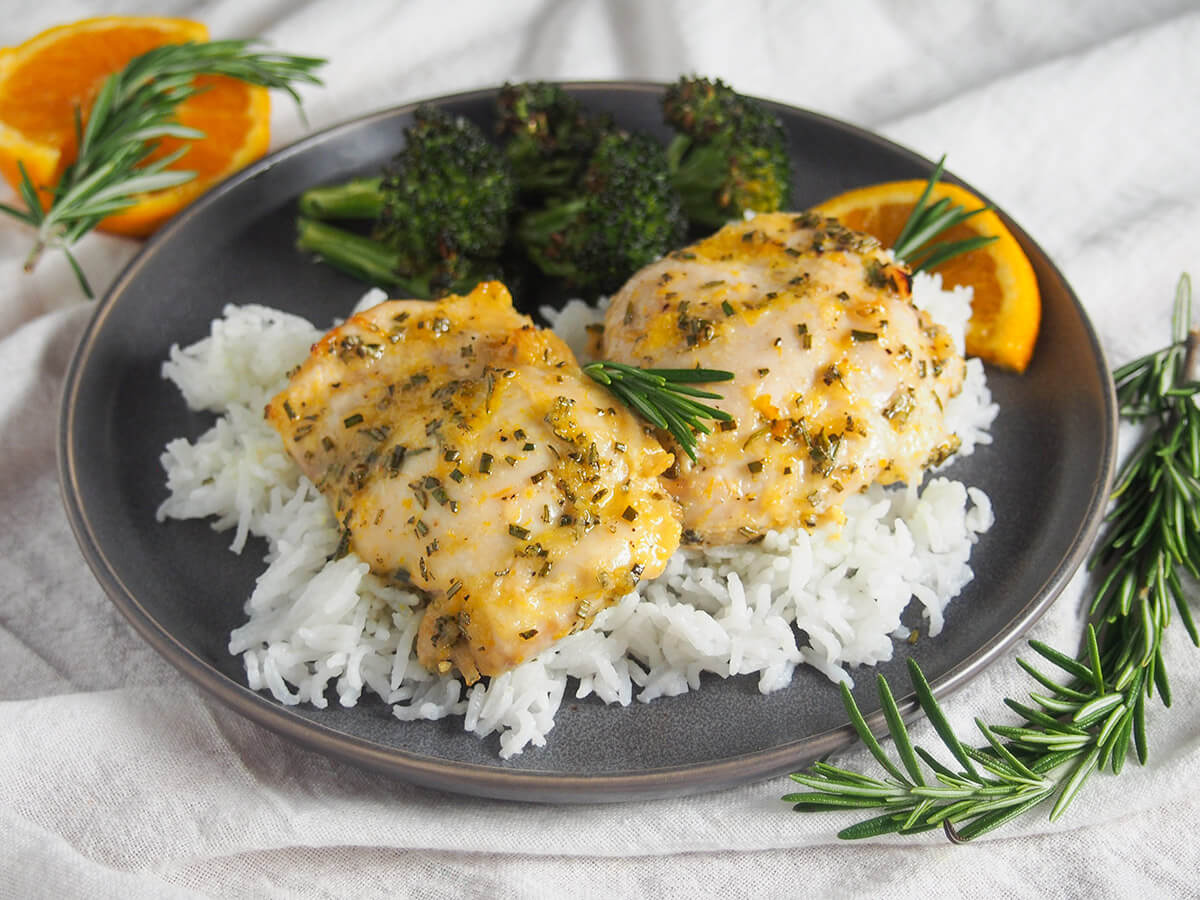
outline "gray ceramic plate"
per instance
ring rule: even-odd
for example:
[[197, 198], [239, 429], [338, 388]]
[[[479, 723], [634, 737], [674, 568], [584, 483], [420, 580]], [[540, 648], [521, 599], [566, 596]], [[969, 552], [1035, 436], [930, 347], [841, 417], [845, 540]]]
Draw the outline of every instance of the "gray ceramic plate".
[[[377, 169], [398, 147], [411, 107], [379, 113], [312, 136], [255, 164], [208, 194], [161, 230], [122, 274], [97, 309], [69, 369], [61, 416], [60, 471], [67, 510], [84, 554], [109, 596], [142, 636], [188, 677], [249, 719], [320, 752], [435, 788], [483, 796], [553, 802], [582, 802], [678, 795], [782, 775], [853, 740], [836, 688], [817, 672], [799, 671], [789, 689], [760, 696], [753, 678], [713, 679], [698, 692], [621, 709], [592, 700], [565, 700], [547, 746], [501, 762], [495, 742], [462, 733], [457, 722], [399, 723], [377, 699], [323, 710], [283, 706], [246, 688], [241, 663], [225, 650], [261, 564], [261, 545], [235, 557], [227, 548], [229, 537], [200, 522], [156, 523], [154, 512], [166, 492], [158, 455], [173, 436], [196, 436], [210, 426], [210, 417], [188, 412], [175, 388], [159, 376], [170, 345], [200, 339], [226, 302], [256, 302], [293, 311], [322, 326], [344, 313], [362, 293], [362, 286], [302, 257], [293, 247], [294, 200], [305, 187]], [[941, 637], [898, 647], [895, 660], [878, 668], [905, 694], [904, 659], [913, 653], [940, 696], [960, 687], [1001, 654], [1044, 612], [1083, 559], [1102, 514], [1113, 467], [1116, 416], [1113, 390], [1100, 346], [1074, 294], [1044, 253], [1014, 224], [1036, 270], [1044, 302], [1042, 333], [1032, 367], [1021, 377], [991, 371], [990, 384], [1001, 408], [994, 443], [954, 466], [952, 473], [990, 494], [999, 520], [974, 551], [975, 580], [949, 608]], [[930, 161], [854, 127], [798, 109], [778, 107], [794, 148], [794, 203], [799, 208], [847, 188], [883, 180], [926, 176]], [[570, 86], [591, 106], [610, 110], [624, 125], [662, 134], [659, 85], [579, 84]], [[493, 90], [445, 98], [443, 105], [488, 126]], [[856, 694], [865, 710], [877, 710], [872, 678], [864, 677]], [[909, 715], [916, 707], [909, 695], [900, 702]]]

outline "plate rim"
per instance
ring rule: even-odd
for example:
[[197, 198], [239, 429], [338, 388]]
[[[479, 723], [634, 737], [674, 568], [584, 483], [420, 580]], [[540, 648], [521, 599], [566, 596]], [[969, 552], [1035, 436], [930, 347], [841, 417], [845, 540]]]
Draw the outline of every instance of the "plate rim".
[[[384, 108], [332, 124], [273, 151], [217, 185], [158, 230], [123, 268], [98, 303], [75, 347], [65, 375], [59, 408], [57, 458], [60, 492], [72, 532], [84, 558], [106, 595], [143, 639], [195, 685], [242, 716], [311, 751], [428, 788], [524, 802], [577, 803], [654, 799], [723, 789], [780, 775], [854, 743], [858, 737], [849, 723], [773, 747], [707, 762], [592, 774], [569, 774], [440, 759], [371, 741], [320, 723], [226, 676], [185, 646], [149, 612], [124, 582], [105, 551], [81, 498], [73, 436], [84, 367], [119, 297], [161, 246], [216, 200], [278, 164], [349, 131], [412, 112], [423, 103], [452, 103], [492, 97], [500, 86], [468, 90]], [[1018, 224], [997, 208], [1004, 222], [1022, 242], [1036, 249], [1051, 273], [1062, 285], [1082, 324], [1091, 353], [1108, 377], [1102, 381], [1105, 422], [1099, 478], [1094, 479], [1089, 503], [1065, 554], [998, 638], [987, 642], [929, 683], [939, 701], [963, 687], [1025, 635], [1055, 601], [1088, 555], [1103, 518], [1116, 468], [1118, 421], [1115, 390], [1104, 350], [1080, 300], [1053, 260]], [[911, 149], [851, 123], [812, 110], [772, 100], [762, 102], [897, 153], [931, 170], [935, 164]], [[668, 84], [641, 80], [566, 81], [557, 82], [569, 90], [656, 93]], [[907, 692], [896, 700], [905, 721], [912, 721], [922, 714], [913, 694]], [[877, 709], [865, 717], [873, 732], [887, 733], [883, 712]], [[946, 180], [966, 184], [948, 171]]]

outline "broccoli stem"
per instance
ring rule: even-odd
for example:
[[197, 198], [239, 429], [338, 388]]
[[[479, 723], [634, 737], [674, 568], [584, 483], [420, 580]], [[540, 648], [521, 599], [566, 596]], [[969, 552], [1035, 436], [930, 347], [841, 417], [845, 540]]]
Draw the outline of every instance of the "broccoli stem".
[[398, 273], [401, 262], [399, 255], [373, 239], [352, 233], [341, 228], [302, 216], [297, 219], [297, 248], [302, 251], [314, 253], [330, 265], [360, 280], [390, 289], [401, 288], [412, 298], [429, 298], [431, 289], [419, 279], [405, 278]]
[[688, 217], [692, 222], [711, 228], [719, 228], [736, 216], [732, 213], [722, 209], [720, 190], [728, 174], [728, 155], [723, 146], [718, 144], [697, 145], [687, 136], [677, 136], [669, 145], [667, 155], [671, 173], [671, 181], [679, 196]]
[[517, 224], [517, 238], [530, 257], [544, 273], [553, 277], [571, 278], [579, 274], [574, 260], [560, 257], [555, 254], [561, 243], [556, 237], [570, 227], [580, 215], [587, 204], [582, 199], [551, 204], [545, 208], [532, 211], [523, 216]]
[[302, 215], [318, 219], [377, 219], [382, 209], [381, 177], [355, 179], [342, 184], [317, 187], [304, 192], [299, 199], [299, 208]]
[[665, 152], [669, 171], [673, 173], [678, 169], [684, 156], [693, 144], [692, 138], [685, 134], [677, 134], [668, 142]]

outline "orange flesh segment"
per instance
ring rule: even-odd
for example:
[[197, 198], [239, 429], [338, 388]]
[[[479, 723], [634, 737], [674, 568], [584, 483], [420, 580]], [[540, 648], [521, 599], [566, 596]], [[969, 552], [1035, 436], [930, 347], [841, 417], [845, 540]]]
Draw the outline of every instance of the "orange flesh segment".
[[[994, 212], [983, 212], [944, 233], [944, 238], [952, 240], [995, 234], [999, 240], [946, 262], [931, 271], [941, 274], [945, 288], [969, 284], [973, 289], [972, 313], [966, 336], [966, 352], [1001, 367], [1020, 372], [1027, 368], [1036, 342], [1041, 316], [1041, 305], [1035, 272], [1016, 239]], [[848, 227], [874, 235], [886, 246], [892, 246], [926, 184], [922, 179], [881, 184], [852, 190], [818, 204], [816, 210], [835, 217]], [[948, 196], [952, 202], [972, 211], [984, 205], [976, 196], [954, 185], [940, 183], [934, 188], [933, 201]]]
[[[0, 174], [17, 190], [20, 184], [19, 159], [41, 194], [43, 205], [50, 201], [50, 189], [76, 155], [75, 109], [85, 118], [105, 78], [124, 67], [134, 57], [163, 44], [208, 40], [206, 25], [182, 19], [109, 15], [51, 28], [16, 47], [0, 49]], [[171, 168], [198, 172], [196, 179], [179, 187], [143, 196], [134, 206], [101, 222], [100, 229], [137, 236], [146, 235], [207, 188], [264, 153], [269, 145], [269, 95], [266, 89], [228, 78], [206, 77], [199, 80], [207, 89], [183, 103], [177, 115], [182, 122], [205, 132]], [[164, 140], [156, 155], [168, 154], [183, 143], [176, 139]]]

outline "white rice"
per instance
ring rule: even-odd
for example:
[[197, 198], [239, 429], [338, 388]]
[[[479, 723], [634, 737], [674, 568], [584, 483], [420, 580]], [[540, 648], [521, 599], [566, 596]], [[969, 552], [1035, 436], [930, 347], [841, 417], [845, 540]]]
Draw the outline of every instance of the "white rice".
[[[255, 305], [229, 306], [206, 338], [187, 348], [173, 347], [162, 373], [179, 387], [189, 407], [216, 413], [215, 425], [193, 442], [180, 438], [168, 443], [162, 458], [170, 494], [158, 510], [159, 519], [211, 518], [214, 529], [233, 531], [231, 550], [241, 553], [250, 535], [266, 539], [265, 566], [246, 605], [247, 621], [231, 634], [229, 652], [242, 655], [250, 688], [268, 691], [283, 704], [355, 705], [365, 689], [380, 696], [402, 721], [460, 716], [464, 730], [485, 737], [497, 732], [502, 759], [543, 744], [570, 683], [577, 699], [594, 695], [605, 703], [626, 705], [698, 689], [702, 673], [754, 676], [765, 694], [787, 686], [797, 665], [808, 664], [835, 681], [850, 681], [849, 668], [890, 660], [896, 640], [910, 636], [900, 616], [915, 598], [931, 638], [941, 632], [945, 607], [973, 577], [968, 563], [973, 545], [994, 521], [985, 493], [936, 473], [923, 487], [872, 488], [845, 503], [848, 522], [838, 535], [829, 529], [771, 532], [757, 545], [678, 551], [664, 574], [598, 615], [592, 628], [565, 638], [528, 663], [466, 690], [457, 678], [430, 674], [416, 660], [414, 642], [422, 608], [420, 598], [379, 581], [354, 554], [329, 562], [340, 535], [323, 497], [299, 472], [261, 411], [323, 332], [297, 316]], [[963, 391], [946, 411], [963, 444], [956, 459], [991, 439], [987, 432], [996, 414], [979, 361], [972, 360]], [[936, 277], [917, 276], [913, 296], [960, 337], [969, 311], [970, 289], [945, 292]], [[575, 301], [553, 316], [556, 330], [580, 352], [598, 310]], [[359, 307], [384, 299], [372, 292]]]

